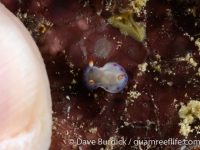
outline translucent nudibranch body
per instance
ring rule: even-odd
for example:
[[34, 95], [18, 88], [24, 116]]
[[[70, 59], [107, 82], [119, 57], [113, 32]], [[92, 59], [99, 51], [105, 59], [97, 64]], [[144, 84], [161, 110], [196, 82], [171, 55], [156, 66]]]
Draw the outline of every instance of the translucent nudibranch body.
[[126, 85], [128, 80], [128, 76], [124, 68], [118, 64], [113, 62], [110, 62], [106, 64], [102, 67], [99, 67], [93, 66], [93, 61], [92, 63], [91, 61], [89, 66], [85, 71], [83, 77], [84, 84], [85, 84], [88, 89], [93, 90], [98, 88], [99, 87], [100, 87], [111, 93], [117, 93], [121, 91]]

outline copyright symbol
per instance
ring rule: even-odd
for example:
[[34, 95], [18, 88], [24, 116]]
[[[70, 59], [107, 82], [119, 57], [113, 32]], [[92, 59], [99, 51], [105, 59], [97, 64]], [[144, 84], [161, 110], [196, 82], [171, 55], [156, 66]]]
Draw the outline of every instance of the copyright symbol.
[[71, 146], [72, 145], [74, 144], [74, 140], [73, 139], [69, 139], [68, 142]]

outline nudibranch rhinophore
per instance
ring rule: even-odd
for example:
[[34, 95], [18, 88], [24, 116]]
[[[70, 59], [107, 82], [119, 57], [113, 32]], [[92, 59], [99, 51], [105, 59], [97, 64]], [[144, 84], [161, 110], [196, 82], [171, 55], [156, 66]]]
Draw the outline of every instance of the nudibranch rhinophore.
[[89, 66], [85, 71], [83, 75], [83, 79], [84, 83], [88, 89], [93, 90], [98, 88], [99, 87], [100, 87], [111, 93], [117, 93], [121, 91], [126, 85], [128, 80], [128, 76], [124, 68], [118, 64], [114, 62], [110, 62], [106, 64], [102, 67], [97, 67], [93, 65], [93, 61], [89, 61]]

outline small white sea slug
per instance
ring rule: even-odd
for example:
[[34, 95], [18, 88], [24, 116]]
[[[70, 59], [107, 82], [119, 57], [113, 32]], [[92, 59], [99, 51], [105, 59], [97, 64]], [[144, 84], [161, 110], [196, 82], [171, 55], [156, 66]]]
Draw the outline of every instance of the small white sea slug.
[[100, 87], [107, 91], [111, 93], [117, 93], [121, 91], [126, 85], [128, 80], [128, 76], [124, 68], [118, 64], [114, 62], [110, 62], [106, 64], [102, 67], [99, 67], [93, 66], [93, 61], [90, 61], [89, 66], [85, 71], [83, 77], [84, 84], [85, 84], [88, 89], [93, 90], [98, 88], [99, 87]]

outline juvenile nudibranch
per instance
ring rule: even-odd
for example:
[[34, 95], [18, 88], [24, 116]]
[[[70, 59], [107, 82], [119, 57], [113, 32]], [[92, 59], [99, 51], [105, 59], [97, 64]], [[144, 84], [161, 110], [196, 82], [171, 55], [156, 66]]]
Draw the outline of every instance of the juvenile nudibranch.
[[89, 66], [85, 71], [83, 75], [83, 79], [84, 83], [88, 89], [93, 90], [98, 88], [99, 87], [100, 87], [111, 93], [117, 93], [121, 91], [125, 86], [126, 85], [128, 80], [128, 76], [124, 68], [118, 64], [113, 62], [110, 62], [106, 64], [102, 67], [97, 67], [93, 65], [93, 61], [92, 60], [89, 62]]

